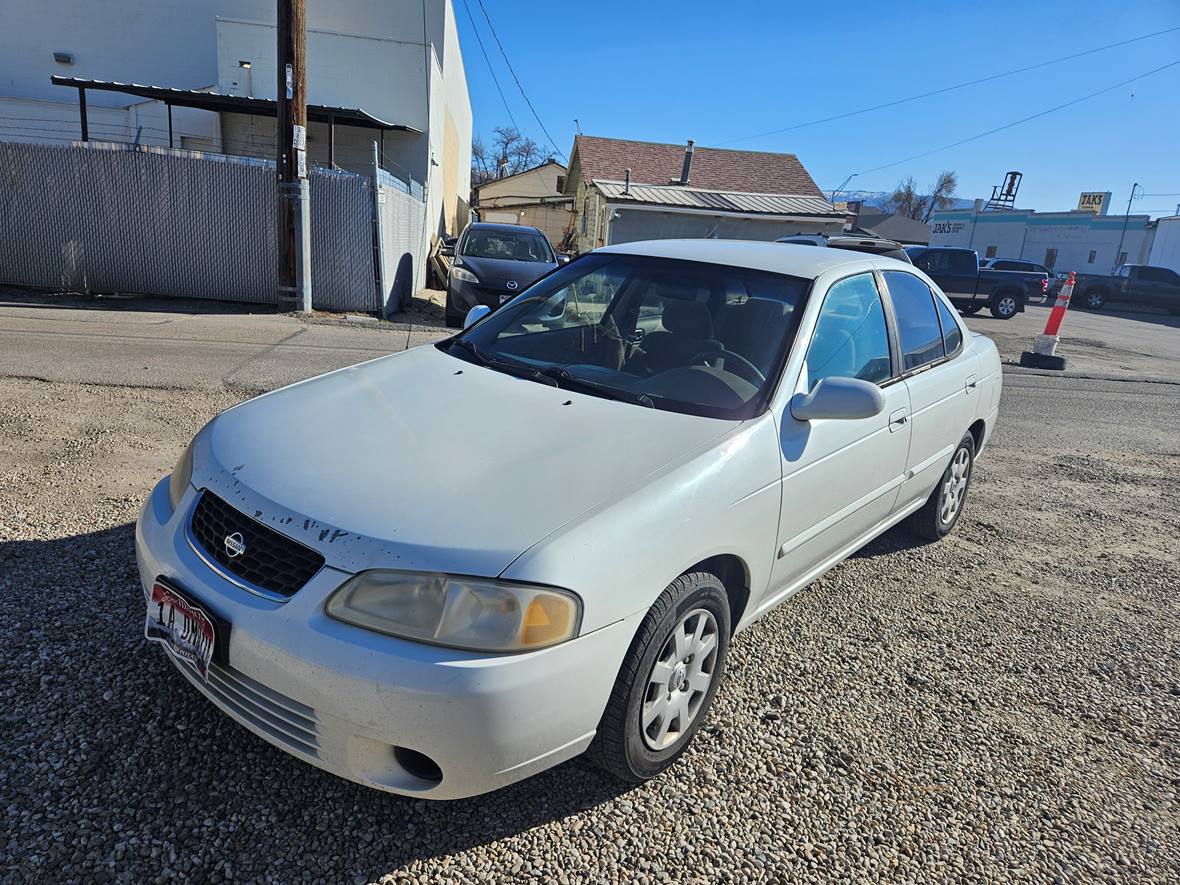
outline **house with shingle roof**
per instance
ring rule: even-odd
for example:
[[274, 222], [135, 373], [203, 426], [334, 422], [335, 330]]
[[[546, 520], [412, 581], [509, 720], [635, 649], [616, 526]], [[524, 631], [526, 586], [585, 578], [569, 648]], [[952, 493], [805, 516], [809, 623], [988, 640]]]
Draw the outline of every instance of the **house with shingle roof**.
[[840, 233], [846, 214], [830, 204], [795, 154], [699, 147], [690, 139], [685, 146], [577, 135], [571, 154], [565, 194], [573, 199], [573, 220], [564, 248], [581, 253], [605, 245], [651, 239], [704, 238], [770, 240], [799, 233]]

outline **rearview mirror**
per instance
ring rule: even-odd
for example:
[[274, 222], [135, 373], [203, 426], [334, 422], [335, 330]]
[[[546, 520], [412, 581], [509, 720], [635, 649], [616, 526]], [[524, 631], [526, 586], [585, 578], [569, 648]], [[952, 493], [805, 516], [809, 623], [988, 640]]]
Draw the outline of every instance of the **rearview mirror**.
[[476, 323], [492, 312], [490, 307], [483, 305], [476, 305], [469, 310], [465, 317], [463, 326], [465, 330]]
[[875, 416], [883, 411], [885, 403], [883, 394], [877, 385], [860, 379], [841, 377], [829, 377], [820, 380], [809, 393], [798, 393], [790, 400], [790, 411], [793, 417], [801, 421], [809, 421], [817, 419], [861, 419]]

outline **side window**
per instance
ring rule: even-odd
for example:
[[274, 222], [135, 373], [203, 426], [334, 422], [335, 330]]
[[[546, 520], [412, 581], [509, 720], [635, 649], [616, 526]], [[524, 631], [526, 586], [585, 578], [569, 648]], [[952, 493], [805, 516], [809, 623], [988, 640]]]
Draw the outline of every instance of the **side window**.
[[957, 351], [962, 341], [962, 332], [952, 313], [941, 298], [935, 297], [934, 299], [942, 332], [945, 354], [949, 356]]
[[850, 377], [877, 383], [887, 380], [891, 375], [889, 343], [882, 303], [872, 274], [861, 274], [837, 282], [829, 290], [823, 304], [806, 360], [809, 388], [813, 388], [821, 379], [829, 377]]
[[977, 257], [973, 252], [966, 250], [955, 250], [949, 254], [950, 272], [956, 274], [973, 274], [977, 271], [978, 265], [978, 261]]
[[885, 272], [884, 276], [893, 302], [901, 345], [903, 371], [909, 371], [944, 356], [943, 336], [932, 292], [924, 282], [911, 274], [900, 272]]

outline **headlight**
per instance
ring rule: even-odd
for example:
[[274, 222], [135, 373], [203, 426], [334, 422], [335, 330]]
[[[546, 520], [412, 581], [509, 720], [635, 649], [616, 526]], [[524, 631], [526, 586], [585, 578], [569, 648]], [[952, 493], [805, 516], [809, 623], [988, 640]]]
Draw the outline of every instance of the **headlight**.
[[463, 282], [474, 284], [478, 284], [479, 280], [476, 275], [462, 267], [457, 266], [453, 266], [450, 271], [452, 276], [456, 279]]
[[191, 481], [193, 462], [193, 441], [190, 441], [177, 462], [169, 478], [169, 496], [174, 512]]
[[420, 573], [375, 570], [359, 573], [332, 595], [325, 606], [328, 616], [357, 626], [406, 639], [471, 650], [494, 652], [520, 652], [546, 647], [575, 637], [581, 622], [581, 601], [572, 593], [557, 589], [500, 582], [495, 580]]

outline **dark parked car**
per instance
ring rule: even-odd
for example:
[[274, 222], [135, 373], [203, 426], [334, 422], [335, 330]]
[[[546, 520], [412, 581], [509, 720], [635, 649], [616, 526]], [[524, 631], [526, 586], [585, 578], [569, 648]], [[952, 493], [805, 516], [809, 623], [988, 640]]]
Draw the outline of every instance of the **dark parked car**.
[[949, 247], [912, 246], [905, 248], [914, 265], [933, 279], [962, 314], [971, 315], [988, 306], [993, 317], [1010, 320], [1016, 313], [1023, 311], [1029, 297], [1042, 297], [1048, 286], [1048, 272], [988, 269], [980, 266], [977, 254], [972, 249]]
[[797, 235], [779, 238], [775, 242], [826, 247], [875, 254], [895, 258], [906, 263], [912, 263], [902, 244], [888, 239], [872, 237], [862, 237], [839, 235], [833, 236], [822, 234], [813, 235]]
[[[1171, 269], [1145, 265], [1125, 264], [1120, 266], [1111, 275], [1076, 274], [1074, 294], [1070, 305], [1099, 311], [1109, 303], [1123, 303], [1138, 306], [1152, 306], [1166, 309], [1180, 316], [1180, 274]], [[1055, 285], [1055, 291], [1060, 289], [1065, 280], [1059, 280]]]
[[536, 228], [516, 225], [477, 222], [468, 226], [453, 247], [443, 246], [442, 254], [453, 257], [447, 281], [446, 322], [448, 327], [460, 328], [469, 309], [481, 304], [495, 309], [518, 294], [538, 279], [558, 266], [558, 257], [543, 233]]

